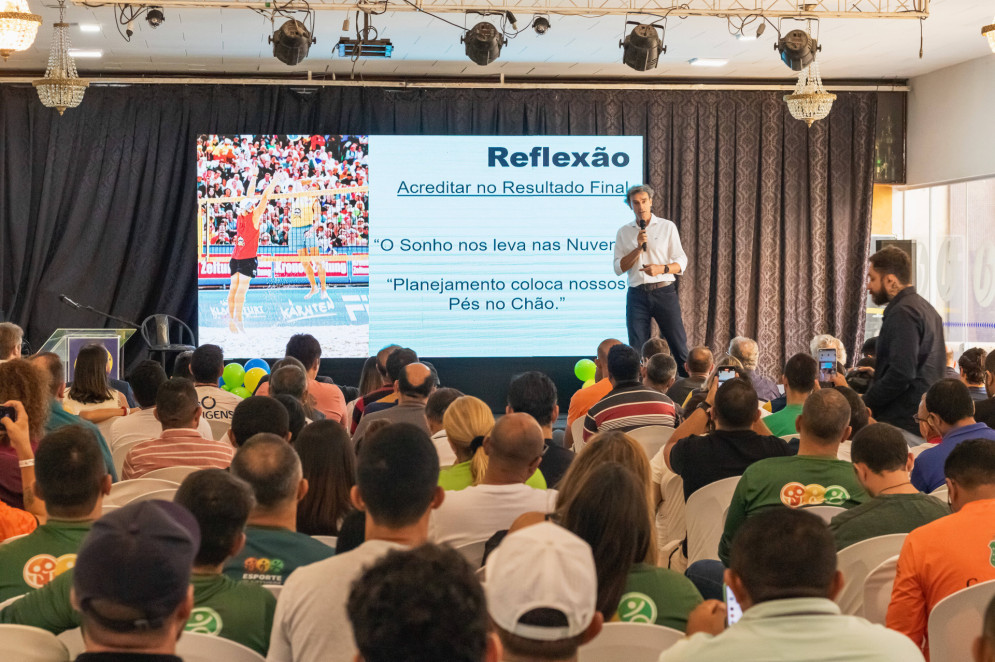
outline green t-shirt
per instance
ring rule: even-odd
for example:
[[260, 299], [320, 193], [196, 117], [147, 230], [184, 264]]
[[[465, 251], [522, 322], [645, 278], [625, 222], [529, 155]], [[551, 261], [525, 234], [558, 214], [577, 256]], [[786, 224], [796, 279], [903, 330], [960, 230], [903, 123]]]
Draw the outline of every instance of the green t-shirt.
[[[439, 476], [439, 486], [446, 490], [459, 491], [471, 486], [473, 481], [471, 467], [471, 461], [466, 461], [441, 470]], [[538, 489], [547, 489], [547, 484], [544, 477], [541, 472], [537, 469], [530, 478], [526, 481], [526, 485]]]
[[59, 575], [74, 566], [77, 552], [82, 541], [90, 529], [92, 522], [63, 521], [52, 519], [25, 537], [0, 546], [0, 602], [42, 587]]
[[890, 534], [907, 533], [939, 518], [950, 514], [949, 506], [938, 498], [921, 493], [907, 494], [880, 495], [833, 518], [829, 526], [839, 550], [866, 539]]
[[797, 434], [796, 423], [796, 418], [802, 414], [803, 405], [788, 405], [777, 412], [764, 417], [762, 421], [774, 436], [784, 436]]
[[613, 621], [618, 621], [661, 625], [682, 631], [686, 630], [688, 616], [693, 609], [703, 601], [698, 590], [691, 581], [682, 574], [668, 569], [656, 567], [646, 563], [637, 563], [631, 568], [621, 600]]
[[800, 455], [796, 456], [767, 458], [754, 463], [747, 468], [736, 487], [731, 501], [719, 547], [719, 559], [728, 566], [731, 544], [735, 534], [746, 519], [760, 511], [777, 506], [800, 507], [822, 505], [838, 506], [849, 509], [869, 500], [869, 496], [858, 481], [851, 463], [828, 457]]
[[336, 553], [333, 548], [307, 535], [284, 528], [249, 525], [246, 529], [246, 543], [239, 555], [228, 560], [224, 567], [224, 574], [234, 580], [249, 581], [269, 585], [282, 585], [287, 577], [297, 568], [332, 556]]
[[[185, 630], [221, 636], [247, 646], [263, 655], [267, 653], [276, 600], [268, 590], [255, 584], [239, 583], [221, 575], [193, 576], [191, 582], [194, 588], [194, 608]], [[80, 615], [72, 607], [70, 601], [73, 570], [61, 574], [45, 586], [16, 601], [0, 612], [0, 622], [33, 626], [58, 634], [80, 626]]]

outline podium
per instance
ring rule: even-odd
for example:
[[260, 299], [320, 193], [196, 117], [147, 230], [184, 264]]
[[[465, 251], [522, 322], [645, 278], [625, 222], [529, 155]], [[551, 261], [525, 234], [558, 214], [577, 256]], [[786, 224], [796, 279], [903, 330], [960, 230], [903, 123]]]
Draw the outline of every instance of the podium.
[[98, 344], [104, 346], [108, 353], [109, 368], [108, 375], [110, 379], [123, 379], [120, 367], [123, 346], [136, 330], [131, 328], [121, 329], [57, 329], [45, 342], [39, 351], [44, 352], [53, 352], [59, 356], [65, 367], [67, 384], [72, 382], [75, 362], [80, 349], [89, 344]]

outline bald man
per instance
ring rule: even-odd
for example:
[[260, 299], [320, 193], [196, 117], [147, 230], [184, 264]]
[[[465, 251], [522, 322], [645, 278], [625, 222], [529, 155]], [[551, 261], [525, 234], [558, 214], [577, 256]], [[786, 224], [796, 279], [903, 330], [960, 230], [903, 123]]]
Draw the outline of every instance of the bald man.
[[540, 490], [528, 486], [524, 483], [535, 471], [541, 460], [544, 443], [543, 431], [534, 418], [526, 413], [511, 413], [500, 418], [483, 442], [483, 448], [489, 461], [481, 484], [447, 494], [445, 502], [434, 513], [430, 523], [429, 539], [434, 542], [450, 544], [457, 547], [471, 543], [485, 541], [498, 531], [508, 529], [518, 516], [531, 511], [546, 513], [554, 510], [557, 490]]
[[358, 449], [369, 426], [380, 419], [392, 423], [409, 423], [415, 425], [430, 434], [425, 412], [428, 399], [435, 390], [437, 385], [429, 367], [422, 363], [411, 363], [402, 368], [394, 387], [398, 397], [397, 405], [392, 407], [364, 415], [353, 436], [354, 445]]

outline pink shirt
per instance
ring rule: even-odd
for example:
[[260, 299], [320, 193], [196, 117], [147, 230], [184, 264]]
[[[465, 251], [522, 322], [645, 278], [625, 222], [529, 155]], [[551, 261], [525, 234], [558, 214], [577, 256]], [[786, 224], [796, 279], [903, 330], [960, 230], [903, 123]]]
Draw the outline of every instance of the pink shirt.
[[[338, 422], [347, 427], [347, 409], [345, 399], [340, 388], [336, 385], [317, 381], [312, 379], [308, 385], [308, 393], [315, 399], [315, 408], [323, 413], [327, 419]], [[255, 395], [265, 396], [269, 395], [269, 382], [267, 381], [257, 388]]]
[[123, 466], [122, 479], [131, 479], [140, 477], [154, 470], [167, 467], [184, 466], [207, 468], [227, 468], [230, 464], [235, 450], [229, 443], [203, 438], [196, 429], [181, 428], [164, 430], [160, 437], [137, 443], [128, 452]]

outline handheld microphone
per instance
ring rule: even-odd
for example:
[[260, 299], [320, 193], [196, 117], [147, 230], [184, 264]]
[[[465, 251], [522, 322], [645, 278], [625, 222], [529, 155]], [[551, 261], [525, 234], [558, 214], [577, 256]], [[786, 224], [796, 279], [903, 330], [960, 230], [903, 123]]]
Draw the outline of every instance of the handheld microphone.
[[[646, 221], [641, 218], [638, 221], [639, 228], [643, 231], [646, 227]], [[641, 250], [646, 253], [647, 250], [647, 242], [644, 241], [641, 245]]]

